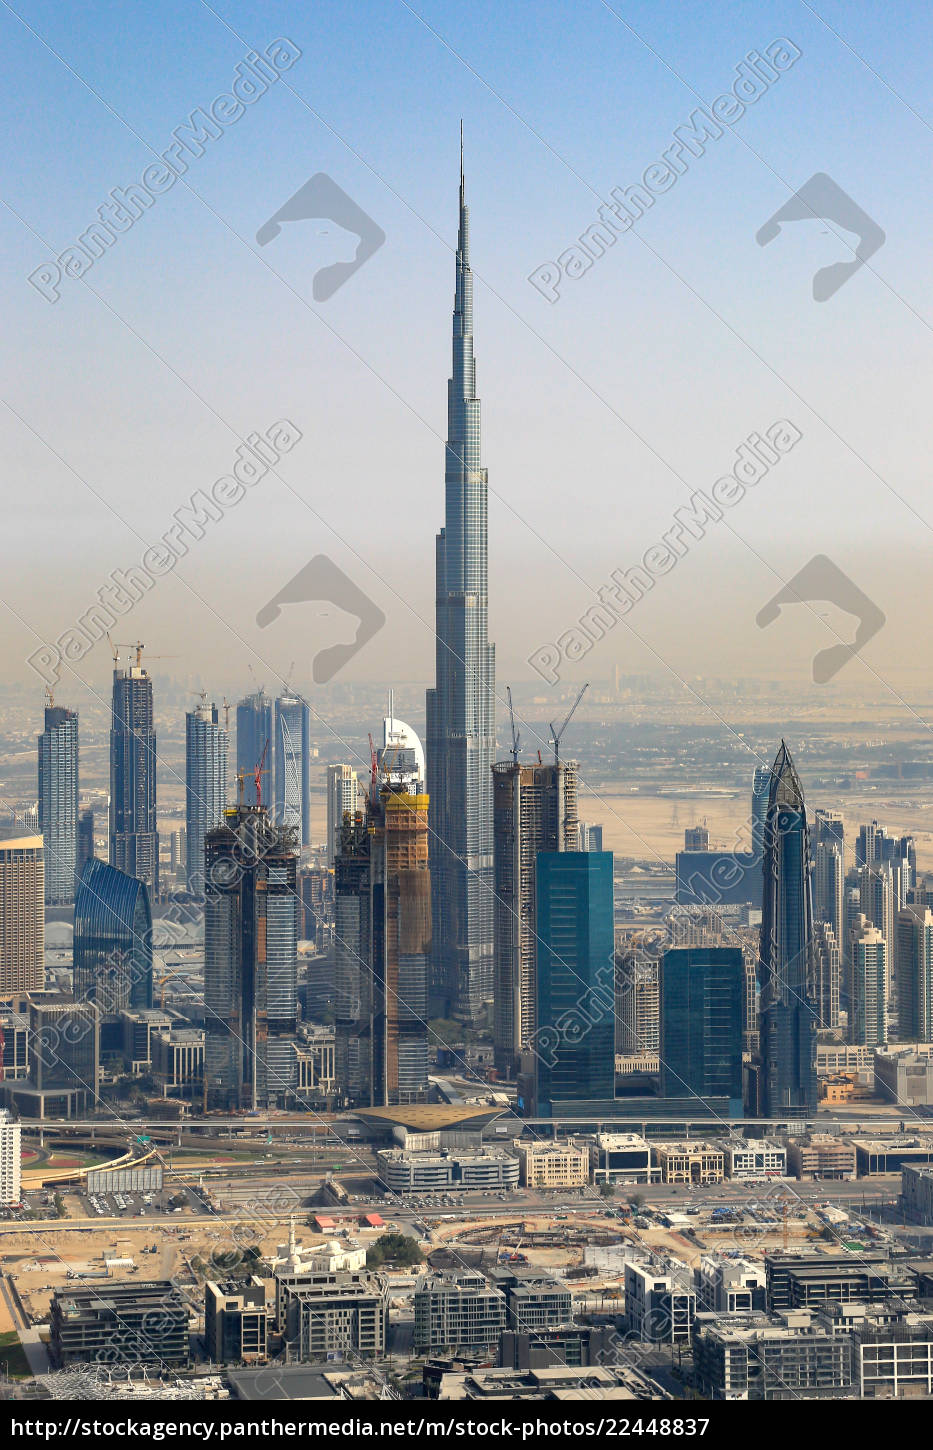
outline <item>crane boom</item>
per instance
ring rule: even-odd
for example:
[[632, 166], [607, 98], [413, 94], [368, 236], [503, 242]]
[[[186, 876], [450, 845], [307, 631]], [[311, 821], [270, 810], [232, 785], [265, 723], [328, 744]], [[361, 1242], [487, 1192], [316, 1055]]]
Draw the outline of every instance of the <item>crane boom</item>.
[[517, 765], [520, 745], [520, 736], [516, 730], [511, 688], [507, 686], [507, 696], [510, 719], [512, 740], [512, 754], [513, 764]]
[[560, 741], [582, 698], [589, 686], [589, 682], [585, 682], [579, 691], [571, 707], [558, 730], [552, 721], [551, 727], [555, 756], [555, 766], [559, 764], [559, 749]]

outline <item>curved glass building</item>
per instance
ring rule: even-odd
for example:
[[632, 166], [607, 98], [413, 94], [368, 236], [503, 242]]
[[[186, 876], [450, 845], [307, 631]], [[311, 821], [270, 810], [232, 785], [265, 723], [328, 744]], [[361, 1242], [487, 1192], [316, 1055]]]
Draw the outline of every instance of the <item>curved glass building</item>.
[[76, 898], [74, 922], [74, 994], [76, 1001], [92, 1001], [102, 1014], [115, 1014], [125, 1007], [151, 1008], [153, 1000], [152, 918], [148, 889], [142, 881], [93, 857], [86, 863], [81, 875]]

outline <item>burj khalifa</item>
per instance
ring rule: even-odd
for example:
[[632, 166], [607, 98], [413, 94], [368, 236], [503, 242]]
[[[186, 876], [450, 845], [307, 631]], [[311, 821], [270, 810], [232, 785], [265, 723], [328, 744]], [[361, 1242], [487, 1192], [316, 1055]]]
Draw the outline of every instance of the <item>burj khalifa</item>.
[[432, 978], [434, 1008], [472, 1017], [493, 995], [494, 911], [492, 768], [495, 752], [495, 653], [488, 639], [488, 476], [481, 459], [481, 403], [477, 396], [473, 347], [473, 280], [469, 260], [469, 213], [465, 200], [461, 142], [459, 221], [452, 345], [452, 375], [448, 383], [448, 428], [445, 469], [445, 523], [436, 540], [436, 685], [426, 696], [427, 784], [430, 802], [430, 857], [433, 925]]

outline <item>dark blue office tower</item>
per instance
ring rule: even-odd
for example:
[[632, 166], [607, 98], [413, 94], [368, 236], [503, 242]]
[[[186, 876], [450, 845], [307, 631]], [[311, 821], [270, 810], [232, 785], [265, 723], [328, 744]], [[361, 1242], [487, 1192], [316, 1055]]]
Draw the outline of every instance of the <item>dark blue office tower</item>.
[[152, 919], [149, 894], [146, 885], [138, 879], [96, 858], [91, 858], [84, 866], [76, 895], [74, 919], [74, 995], [76, 1000], [93, 1002], [102, 1015], [112, 1015], [124, 1008], [151, 1008], [153, 1003]]
[[742, 1010], [745, 974], [742, 949], [730, 947], [695, 946], [669, 949], [661, 961], [661, 1035], [660, 1062], [661, 1096], [675, 1098], [728, 1098], [730, 1115], [742, 1115]]
[[761, 1110], [766, 1117], [791, 1113], [802, 1118], [812, 1114], [818, 1105], [815, 1060], [817, 1015], [807, 995], [814, 945], [809, 834], [802, 788], [786, 744], [783, 740], [772, 768], [764, 835], [762, 919], [760, 943], [760, 997]]
[[[236, 768], [238, 776], [243, 775], [244, 793], [244, 803], [249, 806], [256, 806], [256, 791], [254, 773], [266, 749], [265, 768], [271, 772], [273, 759], [273, 708], [271, 698], [261, 689], [239, 701], [236, 712]], [[264, 783], [266, 800], [270, 798], [271, 792]]]
[[535, 1109], [538, 1115], [549, 1116], [555, 1103], [568, 1100], [611, 1100], [614, 1095], [614, 1054], [615, 1032], [614, 985], [613, 858], [610, 852], [540, 852], [537, 857], [536, 876], [537, 933], [536, 1030], [533, 1042], [535, 1078]]

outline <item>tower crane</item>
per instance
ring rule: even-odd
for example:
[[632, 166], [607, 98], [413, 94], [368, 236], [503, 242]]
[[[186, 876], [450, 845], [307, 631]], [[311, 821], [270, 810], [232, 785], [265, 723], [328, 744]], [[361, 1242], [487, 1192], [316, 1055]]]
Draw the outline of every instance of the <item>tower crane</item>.
[[513, 764], [517, 766], [520, 746], [520, 736], [516, 729], [511, 688], [506, 686], [511, 729], [512, 743], [512, 756]]
[[561, 739], [582, 698], [589, 686], [589, 681], [580, 689], [571, 707], [558, 730], [552, 721], [550, 725], [554, 747], [555, 766], [559, 765], [559, 747]]
[[268, 737], [264, 743], [261, 757], [253, 772], [254, 778], [256, 797], [256, 805], [258, 809], [262, 806], [261, 796], [261, 776], [269, 772], [263, 768], [268, 748]]

